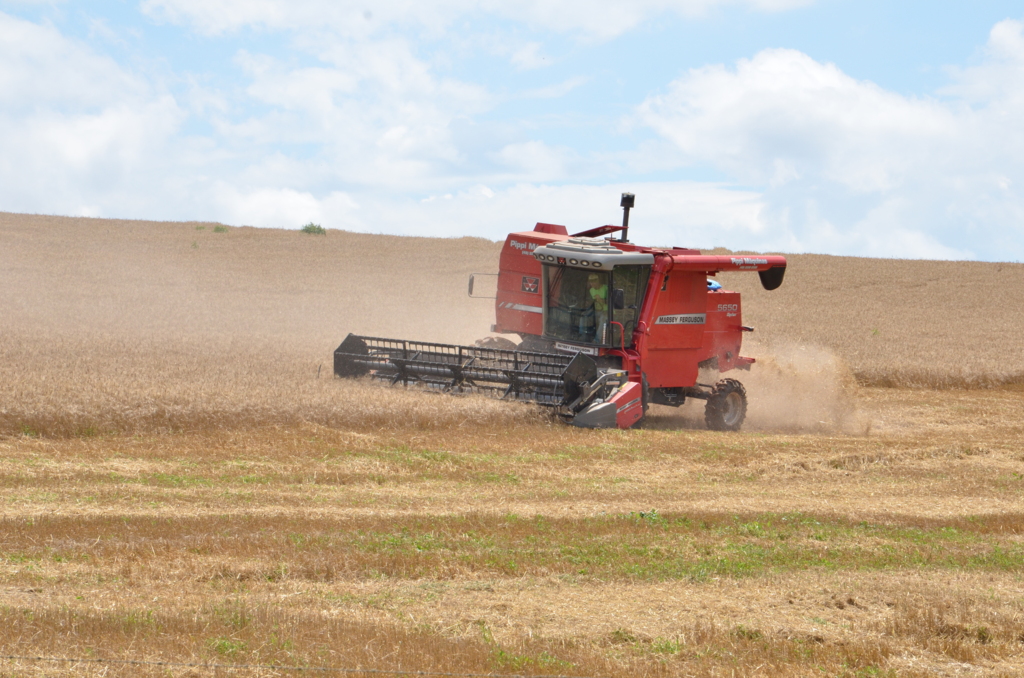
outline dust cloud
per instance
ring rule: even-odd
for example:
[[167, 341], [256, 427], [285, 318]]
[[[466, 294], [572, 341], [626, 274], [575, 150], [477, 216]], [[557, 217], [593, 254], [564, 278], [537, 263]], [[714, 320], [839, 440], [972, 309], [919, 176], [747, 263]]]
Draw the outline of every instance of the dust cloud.
[[753, 346], [745, 347], [745, 352], [757, 356], [757, 363], [751, 367], [750, 372], [738, 377], [745, 385], [748, 396], [748, 414], [744, 429], [749, 430], [778, 430], [794, 432], [866, 433], [866, 425], [856, 408], [856, 397], [857, 384], [853, 374], [844, 362], [825, 348], [811, 345], [787, 345], [765, 350]]
[[[852, 373], [843, 361], [825, 348], [811, 345], [787, 345], [766, 347], [748, 341], [742, 353], [758, 360], [749, 371], [736, 370], [725, 373], [709, 370], [700, 371], [698, 383], [712, 385], [724, 378], [736, 379], [744, 385], [748, 399], [748, 410], [743, 430], [800, 433], [825, 433], [863, 435], [869, 432], [867, 420], [858, 410], [856, 403], [857, 383]], [[656, 429], [706, 429], [704, 418], [705, 400], [689, 399], [678, 409], [653, 405], [649, 411], [645, 427]]]

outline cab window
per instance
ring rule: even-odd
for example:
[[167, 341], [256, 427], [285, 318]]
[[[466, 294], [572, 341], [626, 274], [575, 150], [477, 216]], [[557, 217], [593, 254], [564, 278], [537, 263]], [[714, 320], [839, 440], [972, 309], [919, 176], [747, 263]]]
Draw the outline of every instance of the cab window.
[[545, 314], [544, 335], [549, 338], [579, 343], [615, 347], [621, 345], [619, 323], [625, 332], [626, 346], [632, 345], [632, 334], [638, 321], [651, 266], [619, 266], [610, 271], [545, 265], [543, 269], [545, 297]]

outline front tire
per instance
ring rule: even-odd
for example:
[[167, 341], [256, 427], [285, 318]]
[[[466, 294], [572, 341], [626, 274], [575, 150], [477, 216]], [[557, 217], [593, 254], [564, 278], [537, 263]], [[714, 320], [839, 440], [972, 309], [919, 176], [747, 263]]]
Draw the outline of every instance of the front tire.
[[705, 422], [709, 429], [719, 431], [738, 431], [742, 425], [747, 411], [747, 399], [745, 389], [739, 381], [732, 379], [723, 379], [717, 383], [706, 403], [705, 412]]

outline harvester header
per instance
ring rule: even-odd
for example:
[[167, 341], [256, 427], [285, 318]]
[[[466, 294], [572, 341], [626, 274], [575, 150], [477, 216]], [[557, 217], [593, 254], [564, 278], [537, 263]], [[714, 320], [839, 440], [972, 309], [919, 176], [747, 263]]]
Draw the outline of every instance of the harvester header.
[[625, 240], [633, 194], [623, 194], [623, 226], [602, 226], [569, 236], [565, 226], [538, 222], [533, 230], [509, 234], [500, 253], [493, 333], [518, 337], [519, 343], [496, 336], [466, 347], [350, 335], [335, 352], [335, 373], [340, 376], [370, 375], [396, 383], [419, 383], [449, 391], [483, 391], [552, 406], [565, 421], [583, 427], [630, 427], [641, 421], [651, 403], [679, 407], [688, 397], [706, 401], [705, 419], [710, 429], [735, 430], [742, 425], [747, 405], [745, 389], [739, 381], [727, 377], [712, 385], [698, 383], [698, 373], [749, 370], [755, 359], [739, 355], [743, 334], [753, 329], [742, 324], [740, 294], [724, 290], [708, 277], [723, 271], [757, 272], [765, 290], [776, 290], [783, 282], [787, 261], [780, 255], [705, 255], [694, 249], [640, 247]]

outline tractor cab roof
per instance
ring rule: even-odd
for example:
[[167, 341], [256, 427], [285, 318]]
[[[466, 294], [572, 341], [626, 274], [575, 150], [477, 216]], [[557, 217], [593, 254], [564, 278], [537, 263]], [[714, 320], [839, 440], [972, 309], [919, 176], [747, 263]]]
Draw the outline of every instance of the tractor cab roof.
[[571, 237], [566, 240], [552, 242], [537, 248], [534, 252], [535, 259], [543, 263], [565, 265], [582, 268], [609, 269], [615, 266], [630, 265], [653, 265], [655, 256], [649, 252], [635, 251], [627, 251], [616, 246], [608, 240], [594, 237]]
[[666, 256], [672, 258], [668, 268], [672, 270], [701, 272], [710, 275], [723, 271], [758, 271], [765, 289], [772, 290], [781, 286], [786, 266], [785, 257], [775, 255], [746, 255], [732, 256], [704, 255], [699, 250], [679, 247], [656, 248], [639, 246], [627, 241], [598, 237], [624, 230], [619, 226], [603, 226], [569, 236], [565, 226], [538, 223], [534, 231], [535, 236], [541, 232], [548, 241], [542, 245], [533, 245], [523, 254], [532, 254], [540, 263], [594, 269], [605, 269], [625, 265], [653, 265], [656, 259]]

